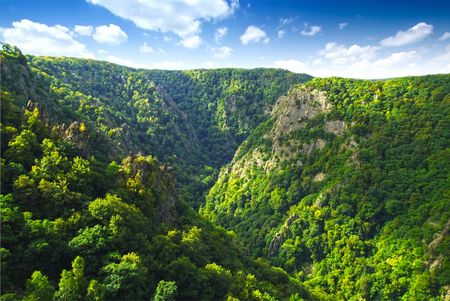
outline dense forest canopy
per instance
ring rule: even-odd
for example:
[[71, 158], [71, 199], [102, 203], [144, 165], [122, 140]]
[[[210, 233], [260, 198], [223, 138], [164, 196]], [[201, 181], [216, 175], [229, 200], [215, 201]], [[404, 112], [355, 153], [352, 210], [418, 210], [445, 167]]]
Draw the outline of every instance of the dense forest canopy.
[[446, 300], [450, 295], [450, 149], [450, 75], [438, 75], [371, 81], [336, 78], [317, 78], [276, 69], [229, 69], [172, 71], [133, 69], [98, 61], [68, 58], [24, 56], [16, 47], [4, 44], [1, 53], [1, 300], [366, 300]]
[[340, 299], [393, 300], [429, 300], [436, 296], [446, 299], [450, 277], [450, 241], [448, 235], [450, 224], [450, 149], [450, 75], [434, 75], [372, 82], [337, 78], [316, 79], [292, 89], [287, 96], [281, 98], [272, 112], [272, 117], [256, 129], [240, 147], [231, 163], [223, 169], [200, 211], [206, 218], [232, 231], [247, 243], [249, 251], [256, 256], [265, 256], [305, 283], [324, 290]]
[[[58, 111], [59, 123], [68, 123], [77, 120], [96, 128], [104, 141], [104, 148], [109, 150], [108, 157], [114, 159], [126, 155], [130, 150], [152, 155], [176, 168], [177, 176], [183, 195], [195, 206], [216, 175], [214, 171], [231, 159], [240, 143], [247, 137], [251, 129], [267, 118], [271, 107], [280, 95], [285, 94], [294, 84], [308, 80], [311, 76], [274, 69], [256, 69], [252, 70], [234, 69], [200, 70], [183, 71], [137, 70], [103, 62], [65, 58], [37, 57], [28, 57], [30, 67], [36, 70], [35, 74], [50, 85], [50, 92], [57, 103], [52, 109]], [[98, 141], [94, 142], [98, 146]]]

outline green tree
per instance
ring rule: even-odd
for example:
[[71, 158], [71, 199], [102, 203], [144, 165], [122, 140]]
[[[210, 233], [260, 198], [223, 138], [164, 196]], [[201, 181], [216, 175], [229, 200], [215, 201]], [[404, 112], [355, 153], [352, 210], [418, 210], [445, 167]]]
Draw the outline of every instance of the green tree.
[[29, 280], [27, 280], [25, 293], [24, 300], [29, 301], [53, 301], [53, 295], [55, 290], [49, 282], [48, 277], [44, 275], [39, 271], [35, 271]]
[[147, 293], [147, 287], [152, 285], [148, 282], [147, 273], [147, 269], [143, 264], [139, 255], [135, 253], [129, 253], [124, 255], [123, 255], [119, 263], [111, 263], [103, 267], [102, 271], [105, 275], [104, 283], [106, 292], [105, 297], [110, 300], [141, 300]]
[[38, 154], [39, 150], [40, 150], [36, 135], [31, 131], [27, 129], [24, 129], [8, 143], [8, 148], [5, 153], [5, 157], [9, 160], [17, 163], [21, 163], [28, 171], [34, 163], [34, 159]]
[[74, 300], [83, 300], [85, 295], [86, 285], [86, 280], [84, 274], [84, 258], [77, 256], [72, 263], [72, 271], [63, 270], [59, 284], [59, 288], [55, 295], [55, 300], [67, 301]]
[[177, 292], [177, 287], [176, 282], [172, 281], [167, 281], [161, 280], [158, 284], [156, 290], [155, 289], [155, 294], [153, 298], [153, 301], [171, 301], [175, 300], [176, 290]]
[[104, 300], [105, 289], [102, 283], [94, 279], [90, 281], [87, 289], [86, 300], [91, 301], [100, 301]]

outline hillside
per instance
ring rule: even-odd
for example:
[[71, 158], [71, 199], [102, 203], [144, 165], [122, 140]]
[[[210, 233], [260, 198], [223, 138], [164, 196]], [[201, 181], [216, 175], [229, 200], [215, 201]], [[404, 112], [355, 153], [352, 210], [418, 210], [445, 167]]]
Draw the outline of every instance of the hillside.
[[[296, 83], [310, 80], [311, 76], [274, 69], [256, 69], [252, 70], [232, 69], [177, 71], [139, 70], [91, 60], [44, 57], [28, 57], [29, 63], [40, 80], [47, 82], [50, 87], [49, 95], [57, 103], [52, 110], [57, 112], [59, 122], [68, 124], [75, 121], [84, 121], [88, 127], [96, 128], [102, 141], [91, 142], [99, 147], [99, 142], [105, 145], [101, 149], [109, 150], [106, 154], [108, 158], [115, 159], [125, 155], [130, 151], [154, 155], [163, 162], [174, 167], [182, 194], [195, 207], [199, 205], [203, 195], [212, 184], [216, 176], [215, 170], [230, 160], [239, 145], [256, 125], [267, 119], [271, 109], [277, 98], [285, 93]], [[106, 155], [103, 151], [97, 156]]]
[[[181, 158], [188, 160], [198, 155], [185, 148], [197, 146], [195, 141], [188, 145], [178, 144], [192, 140], [182, 135], [195, 131], [182, 111], [150, 81], [136, 85], [141, 91], [114, 90], [106, 74], [114, 76], [112, 70], [105, 74], [103, 84], [109, 83], [109, 88], [95, 87], [96, 95], [89, 95], [76, 90], [28, 62], [17, 48], [5, 44], [0, 54], [1, 70], [1, 154], [1, 288], [2, 300], [150, 300], [169, 300], [175, 298], [183, 300], [251, 299], [266, 300], [294, 298], [323, 299], [323, 293], [311, 291], [280, 268], [274, 268], [264, 259], [253, 260], [243, 253], [236, 238], [232, 234], [209, 223], [196, 214], [178, 191], [174, 173], [182, 166], [196, 166], [195, 160], [171, 167], [169, 162], [161, 162], [146, 152], [155, 151], [164, 160], [183, 150]], [[62, 63], [73, 63], [81, 68], [114, 69], [121, 80], [120, 71], [134, 77], [135, 71], [109, 64], [65, 59], [57, 59]], [[152, 149], [158, 144], [145, 142], [163, 138], [173, 139], [173, 143], [162, 149]], [[91, 80], [84, 74], [85, 83], [94, 83], [100, 79]], [[155, 128], [158, 134], [154, 137], [148, 132]], [[170, 152], [166, 158], [160, 151]], [[71, 74], [76, 77], [75, 66]], [[55, 69], [62, 70], [55, 62]]]
[[450, 150], [450, 74], [371, 81], [336, 78], [317, 78], [276, 69], [230, 69], [171, 71], [135, 69], [98, 61], [59, 57], [23, 56], [19, 49], [5, 44], [0, 52], [1, 74], [1, 286], [2, 300], [378, 300], [447, 300], [450, 296]]
[[231, 163], [222, 169], [218, 180], [209, 193], [200, 212], [211, 221], [234, 231], [248, 247], [247, 251], [255, 256], [267, 256], [271, 261], [310, 285], [324, 290], [342, 300], [430, 300], [439, 296], [444, 300], [449, 297], [450, 271], [450, 240], [448, 233], [450, 222], [449, 170], [450, 166], [450, 75], [435, 75], [379, 81], [364, 81], [335, 78], [317, 79], [296, 87], [279, 99], [271, 113], [271, 118], [257, 127], [238, 149]]

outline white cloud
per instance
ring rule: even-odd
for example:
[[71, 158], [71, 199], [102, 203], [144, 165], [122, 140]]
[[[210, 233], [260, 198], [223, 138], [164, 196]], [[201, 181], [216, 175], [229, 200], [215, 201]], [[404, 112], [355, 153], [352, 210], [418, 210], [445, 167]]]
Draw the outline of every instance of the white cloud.
[[314, 25], [309, 27], [309, 31], [307, 27], [303, 30], [301, 31], [301, 35], [306, 36], [314, 36], [319, 33], [321, 32], [321, 27], [319, 26]]
[[334, 42], [325, 44], [325, 48], [318, 53], [325, 58], [331, 61], [332, 64], [342, 65], [357, 61], [363, 60], [367, 60], [372, 59], [376, 57], [376, 52], [381, 48], [374, 46], [360, 46], [355, 44], [347, 48], [345, 45], [339, 44]]
[[197, 35], [193, 35], [193, 36], [186, 37], [181, 40], [180, 43], [180, 44], [186, 48], [191, 49], [195, 49], [199, 47], [200, 46], [202, 42], [201, 38]]
[[99, 43], [101, 43], [113, 45], [118, 45], [126, 41], [128, 37], [126, 33], [118, 26], [114, 24], [109, 24], [111, 25], [104, 25], [96, 27], [93, 35], [93, 39]]
[[140, 0], [86, 0], [89, 2], [96, 5], [102, 6], [121, 18], [132, 21], [138, 27], [148, 30], [158, 30], [164, 32], [172, 32], [183, 38], [191, 37], [200, 33], [201, 21], [205, 20], [218, 19], [224, 18], [233, 13], [238, 6], [238, 0], [226, 1], [228, 0], [163, 0], [165, 1], [151, 0], [146, 1]]
[[204, 64], [203, 65], [207, 68], [214, 68], [215, 64], [211, 61], [206, 61], [202, 63]]
[[246, 45], [252, 42], [256, 43], [262, 41], [267, 44], [270, 40], [267, 36], [266, 32], [265, 32], [259, 28], [253, 25], [250, 26], [249, 25], [243, 35], [241, 35], [240, 39], [242, 44]]
[[279, 22], [280, 22], [280, 26], [284, 26], [289, 24], [293, 22], [294, 19], [292, 18], [281, 18]]
[[348, 47], [344, 45], [335, 43], [327, 43], [318, 55], [306, 61], [301, 61], [296, 58], [276, 61], [270, 66], [290, 70], [296, 72], [305, 72], [315, 76], [320, 76], [325, 77], [336, 76], [369, 79], [390, 78], [394, 77], [443, 73], [450, 73], [450, 43], [446, 47], [438, 46], [432, 51], [421, 48], [397, 52], [393, 52], [389, 48], [385, 48], [369, 45], [364, 46], [354, 45]]
[[285, 34], [286, 33], [285, 30], [279, 30], [277, 33], [277, 35], [279, 39], [283, 38], [283, 37]]
[[24, 20], [12, 22], [12, 27], [6, 28], [0, 28], [0, 35], [3, 41], [7, 43], [12, 44], [18, 47], [25, 53], [35, 55], [66, 56], [88, 58], [94, 58], [93, 54], [87, 50], [85, 45], [75, 40], [72, 32], [66, 27], [60, 25], [50, 26], [44, 24], [31, 21], [27, 19], [22, 19]]
[[419, 57], [416, 51], [408, 51], [406, 52], [398, 52], [390, 54], [388, 57], [376, 60], [373, 64], [375, 66], [391, 67], [392, 66], [407, 62], [410, 62], [415, 59]]
[[228, 28], [226, 27], [219, 27], [221, 28], [217, 28], [214, 34], [214, 38], [216, 43], [219, 43], [220, 39], [221, 39], [227, 34], [228, 30]]
[[140, 53], [146, 54], [153, 53], [154, 51], [154, 49], [145, 42], [143, 44], [139, 46], [139, 49]]
[[343, 28], [347, 27], [348, 23], [344, 22], [343, 23], [339, 23], [338, 26], [340, 30], [345, 29]]
[[110, 55], [105, 59], [109, 62], [116, 64], [130, 67], [135, 68], [145, 68], [145, 66], [141, 64], [137, 63], [130, 59], [126, 59], [111, 55]]
[[418, 74], [423, 74], [419, 66], [424, 64], [421, 56], [417, 50], [389, 53], [385, 53], [387, 49], [382, 49], [381, 47], [368, 45], [362, 46], [355, 44], [348, 47], [342, 44], [332, 43], [327, 43], [323, 49], [319, 52], [319, 56], [313, 59], [309, 69], [310, 73], [315, 76], [339, 76], [361, 78], [369, 79], [394, 77]]
[[162, 62], [158, 62], [153, 64], [153, 67], [157, 69], [176, 70], [178, 70], [182, 68], [184, 64], [182, 62], [178, 61], [164, 61]]
[[275, 68], [279, 68], [292, 71], [293, 72], [302, 73], [306, 72], [307, 68], [306, 64], [294, 59], [289, 59], [291, 60], [279, 60], [275, 61], [271, 67]]
[[435, 73], [450, 73], [450, 44], [448, 44], [443, 51], [442, 51], [432, 58], [430, 60], [424, 67], [428, 70], [427, 74]]
[[314, 65], [323, 65], [325, 64], [325, 60], [322, 58], [315, 58], [312, 63]]
[[401, 46], [415, 43], [422, 40], [426, 37], [431, 34], [433, 30], [433, 26], [425, 23], [421, 22], [410, 28], [406, 31], [398, 31], [395, 36], [391, 36], [384, 39], [379, 43], [383, 46]]
[[218, 49], [214, 49], [215, 52], [214, 57], [221, 58], [226, 58], [230, 56], [233, 51], [233, 49], [229, 47], [225, 46], [219, 48]]
[[163, 40], [166, 42], [171, 42], [172, 40], [172, 38], [168, 36], [164, 36]]
[[92, 35], [94, 31], [93, 26], [89, 25], [90, 26], [76, 25], [75, 24], [74, 30], [78, 35], [85, 36], [92, 36]]
[[445, 32], [439, 39], [439, 41], [444, 41], [450, 38], [450, 32]]

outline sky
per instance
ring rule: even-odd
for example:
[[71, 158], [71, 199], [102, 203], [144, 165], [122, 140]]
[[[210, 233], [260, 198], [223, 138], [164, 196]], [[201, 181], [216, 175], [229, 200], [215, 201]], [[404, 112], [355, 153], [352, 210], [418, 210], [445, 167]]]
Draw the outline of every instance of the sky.
[[0, 41], [18, 46], [25, 54], [88, 58], [107, 61], [131, 67], [153, 69], [189, 69], [235, 67], [244, 68], [267, 67], [281, 68], [322, 77], [335, 76], [371, 79], [441, 73], [450, 73], [450, 0], [409, 1], [359, 0], [346, 1], [332, 0], [159, 0], [0, 0]]

